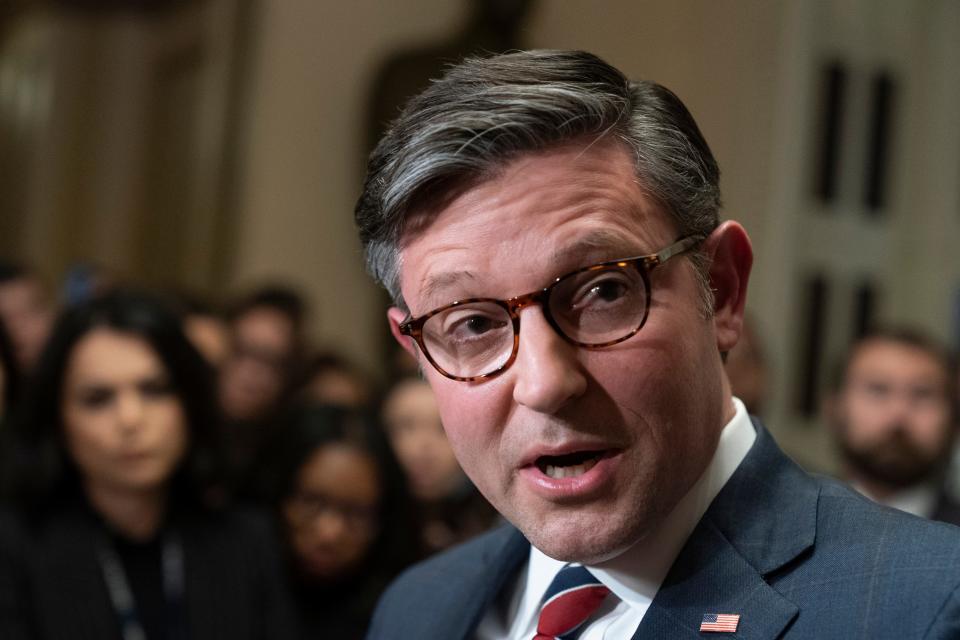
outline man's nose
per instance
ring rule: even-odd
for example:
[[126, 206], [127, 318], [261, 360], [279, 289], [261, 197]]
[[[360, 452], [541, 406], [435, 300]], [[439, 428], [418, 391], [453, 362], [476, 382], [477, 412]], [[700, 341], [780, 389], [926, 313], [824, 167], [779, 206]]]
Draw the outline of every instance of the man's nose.
[[325, 542], [329, 543], [339, 541], [348, 531], [346, 521], [343, 514], [331, 509], [327, 509], [316, 515], [311, 524], [314, 535]]
[[512, 367], [515, 379], [513, 397], [517, 403], [540, 413], [554, 414], [572, 399], [578, 397], [586, 390], [587, 378], [578, 357], [578, 347], [569, 343], [551, 327], [539, 306], [531, 306], [522, 311], [520, 338], [517, 360]]

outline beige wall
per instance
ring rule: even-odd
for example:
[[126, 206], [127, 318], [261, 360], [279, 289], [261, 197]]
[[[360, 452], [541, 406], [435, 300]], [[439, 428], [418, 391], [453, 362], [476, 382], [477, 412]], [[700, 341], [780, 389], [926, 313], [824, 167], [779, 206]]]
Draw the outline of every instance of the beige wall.
[[460, 5], [443, 0], [391, 3], [368, 1], [341, 2], [290, 1], [262, 2], [262, 15], [251, 88], [252, 98], [244, 150], [245, 166], [241, 179], [238, 244], [235, 259], [234, 285], [238, 286], [280, 276], [302, 286], [315, 304], [318, 337], [374, 369], [381, 360], [380, 342], [385, 311], [377, 289], [365, 274], [352, 214], [362, 175], [365, 107], [372, 76], [383, 57], [393, 49], [444, 36], [462, 18]]

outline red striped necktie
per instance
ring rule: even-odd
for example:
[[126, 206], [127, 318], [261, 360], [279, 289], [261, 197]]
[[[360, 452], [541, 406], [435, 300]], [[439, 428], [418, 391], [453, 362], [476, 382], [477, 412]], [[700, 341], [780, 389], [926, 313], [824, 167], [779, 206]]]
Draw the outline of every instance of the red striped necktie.
[[581, 566], [565, 565], [557, 575], [549, 586], [544, 598], [544, 603], [541, 607], [536, 634], [533, 640], [553, 640], [559, 638], [565, 640], [576, 637], [576, 632], [581, 626], [598, 608], [608, 594], [609, 589], [601, 584], [587, 569]]

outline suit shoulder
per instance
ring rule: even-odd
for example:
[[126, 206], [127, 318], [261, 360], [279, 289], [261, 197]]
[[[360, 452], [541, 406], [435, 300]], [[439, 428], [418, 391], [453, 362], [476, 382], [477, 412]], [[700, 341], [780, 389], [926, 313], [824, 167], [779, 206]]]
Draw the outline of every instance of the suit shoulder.
[[[924, 519], [876, 504], [843, 484], [831, 479], [813, 477], [819, 488], [817, 508], [816, 540], [808, 552], [767, 579], [781, 595], [799, 608], [799, 616], [793, 624], [790, 637], [840, 638], [849, 636], [884, 638], [954, 638], [960, 629], [960, 598], [960, 528]], [[930, 629], [938, 629], [932, 636], [927, 633]]]
[[406, 570], [390, 585], [379, 600], [367, 638], [380, 640], [396, 638], [460, 636], [476, 624], [488, 604], [523, 561], [529, 551], [529, 544], [515, 528], [505, 525], [432, 557]]
[[960, 527], [915, 516], [896, 509], [877, 504], [843, 483], [829, 478], [816, 477], [821, 486], [818, 510], [819, 526], [824, 529], [824, 539], [838, 538], [843, 541], [848, 535], [855, 536], [855, 540], [888, 544], [896, 543], [905, 554], [913, 551], [926, 553], [938, 548], [953, 551], [955, 556], [954, 563], [960, 563]]
[[875, 596], [883, 594], [891, 600], [886, 610], [903, 612], [910, 610], [918, 618], [925, 614], [933, 615], [939, 604], [947, 602], [960, 583], [960, 528], [945, 523], [928, 520], [873, 502], [846, 485], [832, 479], [816, 478], [821, 487], [818, 505], [816, 541], [812, 566], [814, 572], [827, 570], [836, 579], [842, 578], [872, 591]]
[[430, 557], [408, 568], [397, 577], [384, 594], [384, 600], [395, 593], [406, 593], [410, 587], [415, 587], [419, 590], [432, 588], [443, 589], [448, 588], [450, 576], [460, 574], [466, 566], [475, 565], [487, 556], [499, 553], [503, 546], [507, 544], [512, 536], [519, 535], [513, 527], [504, 525]]

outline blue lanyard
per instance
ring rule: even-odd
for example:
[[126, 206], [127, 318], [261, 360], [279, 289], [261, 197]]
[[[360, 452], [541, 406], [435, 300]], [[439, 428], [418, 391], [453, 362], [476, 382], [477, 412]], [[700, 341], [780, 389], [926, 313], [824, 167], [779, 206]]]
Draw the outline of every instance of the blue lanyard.
[[[98, 557], [111, 602], [121, 627], [122, 640], [146, 640], [146, 635], [136, 610], [136, 603], [120, 558], [111, 544], [105, 543], [100, 546]], [[176, 533], [166, 533], [162, 541], [161, 567], [164, 593], [169, 614], [167, 618], [170, 624], [168, 635], [170, 639], [185, 637], [182, 604], [184, 589], [184, 560], [182, 543]]]

